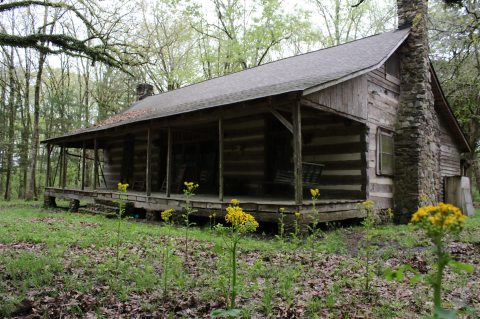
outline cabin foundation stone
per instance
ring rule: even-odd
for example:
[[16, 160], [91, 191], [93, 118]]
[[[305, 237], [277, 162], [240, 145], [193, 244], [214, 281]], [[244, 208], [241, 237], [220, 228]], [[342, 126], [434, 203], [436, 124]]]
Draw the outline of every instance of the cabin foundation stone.
[[44, 207], [47, 208], [55, 208], [57, 207], [56, 202], [56, 197], [50, 196], [45, 196], [44, 199]]
[[69, 206], [69, 212], [78, 212], [80, 204], [80, 201], [76, 199], [72, 199], [71, 201], [70, 199]]
[[412, 214], [424, 203], [434, 203], [438, 202], [441, 189], [440, 160], [439, 120], [434, 108], [434, 99], [431, 84], [431, 78], [426, 21], [427, 17], [428, 0], [397, 0], [400, 27], [411, 26], [411, 34], [400, 49], [401, 65], [400, 102], [396, 128], [395, 145], [395, 221], [403, 223], [408, 222]]

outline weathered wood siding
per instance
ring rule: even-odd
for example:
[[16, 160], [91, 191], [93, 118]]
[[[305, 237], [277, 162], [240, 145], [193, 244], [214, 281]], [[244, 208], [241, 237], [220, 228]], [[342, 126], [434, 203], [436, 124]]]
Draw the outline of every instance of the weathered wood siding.
[[265, 179], [265, 119], [263, 115], [249, 116], [224, 121], [224, 176], [225, 190], [228, 195], [233, 193], [240, 194], [245, 193], [256, 194], [260, 194], [262, 190], [262, 185]]
[[[116, 188], [117, 183], [121, 180], [122, 170], [122, 161], [124, 150], [124, 139], [122, 138], [114, 139], [105, 146], [104, 152], [105, 156], [104, 171], [105, 179], [107, 184], [107, 188]], [[134, 165], [133, 170], [133, 179], [129, 183], [133, 183], [138, 180], [140, 184], [146, 181], [146, 158], [147, 150], [146, 135], [144, 139], [140, 136], [136, 136], [134, 144], [134, 156], [133, 161]], [[157, 147], [152, 144], [151, 160], [152, 174], [152, 190], [157, 190], [160, 188], [159, 181], [157, 177], [157, 173], [159, 169], [159, 157], [160, 155]], [[133, 188], [133, 184], [129, 186]]]
[[362, 136], [365, 128], [363, 124], [349, 120], [345, 120], [339, 117], [333, 117], [328, 115], [325, 117], [314, 117], [310, 116], [302, 119], [302, 131], [304, 143], [303, 148], [303, 162], [321, 163], [325, 165], [320, 181], [321, 198], [349, 198], [360, 199], [365, 198], [365, 159], [363, 155], [365, 150], [365, 144]]
[[441, 159], [440, 163], [441, 175], [443, 177], [453, 176], [457, 176], [461, 175], [461, 166], [460, 168], [461, 153], [452, 136], [447, 127], [442, 119], [440, 119], [440, 129], [441, 137], [440, 135], [441, 147], [440, 149], [441, 153]]
[[399, 104], [399, 79], [393, 75], [386, 73], [384, 65], [382, 67], [367, 74], [367, 78], [368, 96], [367, 95], [368, 111], [367, 124], [369, 129], [368, 138], [369, 142], [368, 155], [369, 198], [375, 201], [378, 208], [393, 208], [393, 198], [394, 186], [393, 177], [389, 176], [382, 176], [377, 174], [377, 154], [377, 132], [379, 127], [389, 130], [394, 131]]
[[367, 116], [366, 94], [367, 90], [367, 83], [366, 76], [363, 75], [358, 77], [331, 87], [325, 89], [318, 92], [307, 95], [305, 98], [316, 103], [329, 107], [339, 112], [354, 116], [365, 120]]
[[440, 168], [442, 180], [442, 184], [440, 198], [445, 201], [445, 177], [457, 176], [461, 176], [461, 166], [460, 162], [461, 158], [461, 153], [446, 125], [443, 119], [440, 117], [440, 144], [441, 142], [440, 151]]

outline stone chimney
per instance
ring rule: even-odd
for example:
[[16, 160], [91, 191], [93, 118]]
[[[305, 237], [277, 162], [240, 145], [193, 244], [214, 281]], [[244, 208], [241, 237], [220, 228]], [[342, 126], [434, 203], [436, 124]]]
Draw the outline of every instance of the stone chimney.
[[154, 94], [153, 91], [153, 86], [149, 84], [145, 83], [140, 83], [142, 84], [138, 84], [136, 90], [137, 97], [137, 101], [141, 100], [145, 98]]
[[400, 105], [396, 127], [395, 144], [395, 194], [394, 198], [395, 218], [397, 222], [405, 223], [409, 221], [412, 214], [423, 204], [430, 204], [439, 202], [442, 182], [439, 169], [440, 156], [439, 125], [437, 115], [434, 108], [434, 100], [432, 92], [427, 29], [428, 0], [397, 0], [399, 28], [411, 27], [411, 33], [399, 50], [401, 63]]

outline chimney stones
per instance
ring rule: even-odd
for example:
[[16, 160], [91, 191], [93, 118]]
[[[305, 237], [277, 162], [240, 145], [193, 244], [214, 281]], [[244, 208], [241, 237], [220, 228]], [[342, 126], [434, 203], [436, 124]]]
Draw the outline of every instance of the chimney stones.
[[439, 123], [434, 107], [434, 99], [431, 84], [431, 80], [427, 26], [428, 0], [397, 0], [399, 28], [411, 27], [411, 33], [399, 50], [401, 63], [400, 105], [396, 127], [395, 146], [395, 188], [394, 197], [396, 221], [404, 223], [409, 221], [412, 214], [423, 204], [438, 203], [441, 191], [439, 132]]

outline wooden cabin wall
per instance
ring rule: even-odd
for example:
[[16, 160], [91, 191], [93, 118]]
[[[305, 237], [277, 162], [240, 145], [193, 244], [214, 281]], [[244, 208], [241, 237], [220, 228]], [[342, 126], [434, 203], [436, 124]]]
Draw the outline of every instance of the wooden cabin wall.
[[447, 127], [444, 120], [440, 119], [440, 129], [441, 153], [440, 162], [441, 176], [444, 177], [453, 176], [457, 176], [461, 175], [461, 168], [460, 164], [461, 156], [461, 152], [458, 147]]
[[368, 138], [369, 142], [368, 157], [369, 193], [369, 198], [375, 201], [377, 208], [393, 208], [393, 202], [394, 182], [392, 176], [381, 176], [377, 174], [377, 134], [378, 128], [383, 128], [389, 130], [394, 131], [399, 104], [400, 81], [398, 76], [386, 73], [385, 65], [367, 74], [367, 83], [368, 97], [367, 95], [368, 111], [367, 124], [369, 129]]
[[120, 183], [123, 151], [123, 139], [113, 139], [105, 145], [104, 152], [104, 161], [105, 159], [104, 168], [104, 174], [107, 186], [107, 188], [111, 189], [116, 187], [119, 181]]
[[367, 85], [366, 76], [362, 75], [353, 79], [308, 95], [305, 98], [316, 103], [326, 106], [343, 113], [357, 117], [361, 119], [367, 119], [367, 110], [366, 99]]
[[350, 199], [365, 199], [366, 176], [365, 163], [365, 145], [363, 136], [366, 127], [361, 123], [326, 114], [318, 116], [303, 116], [302, 121], [303, 149], [303, 161], [308, 162], [324, 164], [325, 166], [320, 179], [321, 182], [319, 186], [322, 199], [335, 198]]
[[262, 190], [262, 186], [265, 179], [265, 158], [264, 154], [265, 148], [265, 119], [263, 115], [253, 115], [224, 121], [224, 175], [225, 193], [228, 195], [261, 194]]
[[[440, 151], [440, 168], [442, 179], [442, 184], [445, 183], [445, 177], [457, 176], [461, 176], [461, 152], [458, 147], [449, 130], [444, 120], [440, 116], [440, 144], [441, 142]], [[441, 188], [440, 198], [444, 199], [444, 184]]]
[[[105, 157], [104, 172], [107, 188], [114, 189], [117, 187], [117, 183], [121, 181], [122, 162], [124, 142], [124, 137], [114, 138], [106, 144], [104, 150]], [[133, 179], [131, 182], [130, 189], [133, 190], [133, 184], [136, 180], [140, 185], [146, 181], [146, 151], [147, 147], [146, 142], [146, 135], [145, 137], [137, 135], [135, 139], [133, 163], [134, 163], [133, 172]], [[152, 190], [159, 190], [160, 188], [159, 181], [156, 175], [159, 169], [158, 164], [160, 155], [157, 147], [152, 142], [151, 162], [152, 160]]]

